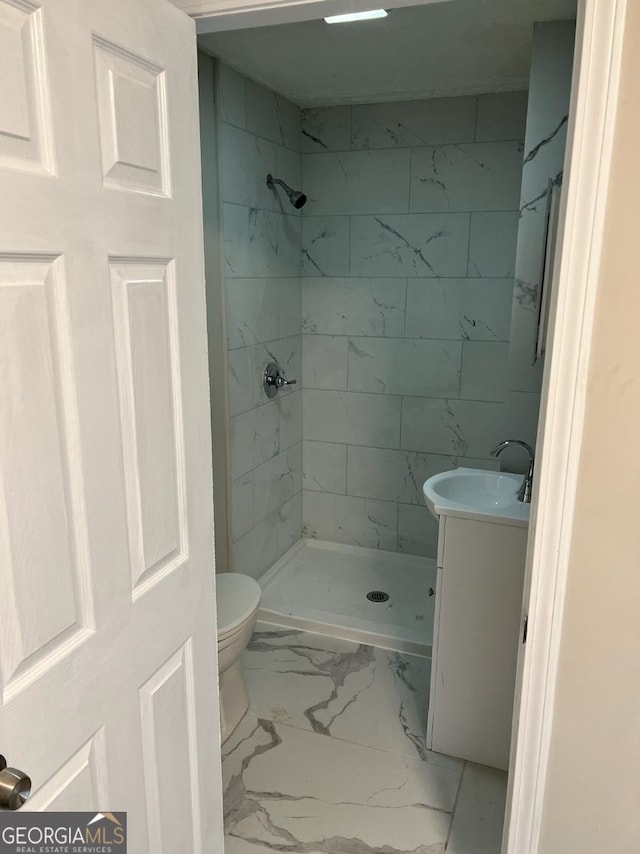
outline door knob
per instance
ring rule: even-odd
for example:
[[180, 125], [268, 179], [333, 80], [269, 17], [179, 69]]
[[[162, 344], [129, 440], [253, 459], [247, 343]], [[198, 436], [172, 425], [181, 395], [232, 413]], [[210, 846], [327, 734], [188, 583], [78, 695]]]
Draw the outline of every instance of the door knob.
[[0, 809], [16, 810], [20, 808], [30, 796], [32, 784], [30, 778], [23, 772], [15, 768], [7, 767], [7, 763], [4, 757], [0, 755]]
[[273, 398], [281, 388], [296, 384], [298, 380], [288, 380], [279, 365], [275, 362], [270, 362], [266, 367], [263, 376], [263, 388], [265, 393], [268, 398]]

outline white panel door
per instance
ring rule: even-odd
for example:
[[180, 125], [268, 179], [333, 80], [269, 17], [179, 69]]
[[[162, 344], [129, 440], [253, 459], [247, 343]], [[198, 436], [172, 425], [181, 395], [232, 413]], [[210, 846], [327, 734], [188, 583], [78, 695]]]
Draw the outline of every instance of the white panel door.
[[127, 810], [131, 854], [220, 854], [222, 849], [210, 439], [203, 268], [195, 35], [192, 21], [164, 0], [0, 0], [0, 699], [0, 752], [33, 778], [34, 793], [24, 809]]

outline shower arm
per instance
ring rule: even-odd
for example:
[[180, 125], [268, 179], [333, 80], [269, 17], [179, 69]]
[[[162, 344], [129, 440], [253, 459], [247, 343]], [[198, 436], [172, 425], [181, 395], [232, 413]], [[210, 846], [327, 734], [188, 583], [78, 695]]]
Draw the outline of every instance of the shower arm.
[[293, 207], [299, 210], [301, 208], [307, 203], [307, 196], [303, 193], [288, 186], [286, 182], [278, 178], [274, 178], [269, 172], [266, 177], [266, 184], [269, 189], [274, 190], [274, 186], [277, 184], [282, 187]]
[[291, 189], [282, 179], [276, 178], [269, 174], [267, 177], [267, 185], [271, 190], [275, 184], [279, 185], [287, 192], [291, 192]]

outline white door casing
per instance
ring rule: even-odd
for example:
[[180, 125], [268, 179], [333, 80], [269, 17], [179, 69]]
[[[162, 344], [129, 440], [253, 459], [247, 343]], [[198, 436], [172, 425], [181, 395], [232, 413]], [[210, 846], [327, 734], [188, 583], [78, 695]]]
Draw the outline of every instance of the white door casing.
[[193, 23], [164, 0], [0, 0], [0, 531], [0, 752], [32, 777], [35, 791], [25, 809], [127, 810], [131, 853], [222, 852], [220, 759], [214, 586], [211, 460], [205, 317], [195, 36]]
[[568, 577], [574, 510], [578, 486], [589, 360], [596, 308], [596, 301], [618, 99], [626, 0], [580, 0], [563, 186], [556, 257], [552, 274], [551, 347], [547, 349], [538, 432], [537, 459], [528, 547], [522, 617], [528, 614], [527, 643], [520, 646], [512, 731], [510, 766], [502, 854], [533, 854], [538, 851], [547, 769], [549, 760], [566, 586]]

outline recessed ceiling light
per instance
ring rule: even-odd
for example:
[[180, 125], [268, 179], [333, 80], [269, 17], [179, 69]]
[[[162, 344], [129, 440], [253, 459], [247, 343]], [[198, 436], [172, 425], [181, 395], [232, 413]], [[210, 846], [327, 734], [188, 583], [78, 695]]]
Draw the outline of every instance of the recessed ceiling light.
[[388, 13], [383, 9], [377, 9], [375, 10], [324, 17], [325, 22], [329, 24], [340, 23], [344, 23], [364, 20], [368, 20], [386, 17]]

